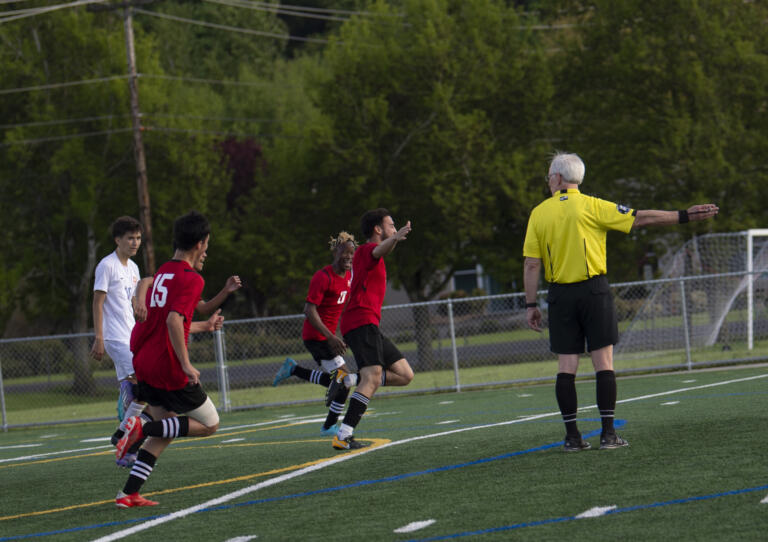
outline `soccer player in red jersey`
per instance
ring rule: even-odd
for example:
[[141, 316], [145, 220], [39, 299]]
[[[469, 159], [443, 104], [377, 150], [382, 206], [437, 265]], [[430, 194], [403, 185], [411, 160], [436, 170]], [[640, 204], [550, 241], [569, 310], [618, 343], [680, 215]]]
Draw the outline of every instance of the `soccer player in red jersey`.
[[274, 378], [273, 386], [292, 376], [320, 385], [326, 388], [331, 384], [332, 377], [344, 382], [345, 386], [338, 385], [332, 392], [327, 394], [326, 403], [329, 408], [329, 413], [321, 429], [321, 435], [335, 435], [338, 429], [337, 421], [343, 409], [349, 392], [348, 388], [354, 386], [357, 381], [357, 374], [351, 374], [343, 357], [347, 347], [343, 340], [335, 334], [340, 316], [349, 296], [353, 255], [357, 245], [353, 236], [343, 230], [336, 238], [332, 237], [329, 243], [333, 256], [332, 264], [323, 267], [314, 274], [311, 280], [304, 309], [305, 317], [302, 333], [302, 338], [306, 347], [322, 370], [311, 370], [298, 365], [292, 358], [287, 358]]
[[131, 348], [137, 384], [137, 398], [148, 403], [147, 409], [154, 420], [142, 425], [142, 418], [131, 417], [126, 425], [125, 434], [116, 445], [116, 455], [119, 460], [136, 441], [148, 437], [140, 449], [125, 486], [116, 497], [117, 507], [153, 506], [159, 503], [139, 496], [139, 490], [151, 473], [158, 457], [174, 438], [188, 436], [209, 436], [218, 429], [219, 419], [215, 406], [199, 384], [200, 373], [191, 363], [187, 346], [190, 333], [219, 330], [224, 322], [218, 311], [206, 321], [193, 322], [192, 317], [203, 290], [204, 281], [200, 273], [206, 258], [210, 232], [209, 223], [203, 215], [193, 211], [175, 220], [173, 232], [174, 257], [158, 269], [146, 298], [147, 314], [146, 321], [135, 324], [131, 336]]
[[414, 374], [410, 365], [399, 350], [380, 330], [381, 310], [386, 290], [386, 267], [383, 258], [392, 252], [397, 243], [404, 240], [411, 230], [410, 220], [398, 231], [388, 210], [380, 208], [365, 212], [361, 220], [362, 232], [369, 241], [356, 249], [353, 261], [351, 293], [349, 302], [341, 317], [341, 329], [345, 342], [351, 349], [359, 369], [359, 382], [355, 391], [351, 396], [346, 414], [332, 444], [335, 449], [357, 449], [368, 445], [354, 440], [353, 433], [364, 413], [370, 400], [380, 385], [405, 386], [412, 381]]

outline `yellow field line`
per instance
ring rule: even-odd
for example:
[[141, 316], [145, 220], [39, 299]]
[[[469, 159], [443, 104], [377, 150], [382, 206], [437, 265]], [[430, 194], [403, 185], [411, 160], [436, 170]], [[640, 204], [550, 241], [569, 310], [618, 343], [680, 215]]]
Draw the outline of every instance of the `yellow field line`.
[[[318, 464], [339, 457], [335, 455], [321, 459], [262, 472], [187, 486], [146, 493], [144, 496], [153, 496], [238, 482], [245, 481], [255, 478], [287, 472]], [[95, 502], [85, 503], [64, 507], [0, 517], [0, 521], [18, 519], [74, 510], [108, 504], [114, 504], [114, 498]], [[259, 446], [314, 442], [327, 442], [328, 439], [315, 439], [311, 440], [289, 441], [279, 441], [267, 443], [257, 443], [225, 444], [218, 447], [253, 446]], [[389, 439], [373, 439], [359, 439], [372, 442], [372, 447], [346, 453], [354, 454], [389, 443]], [[111, 452], [99, 452], [91, 455], [98, 455]]]
[[[17, 467], [54, 462], [94, 456], [99, 455], [114, 454], [114, 450], [104, 450], [106, 451], [63, 457], [36, 460], [20, 463], [16, 463], [4, 465], [0, 465], [0, 470], [13, 467]], [[194, 437], [187, 440], [190, 442], [222, 438], [227, 438], [234, 435], [278, 429], [304, 424], [290, 423], [281, 425], [258, 428], [229, 433], [216, 434], [206, 437]]]

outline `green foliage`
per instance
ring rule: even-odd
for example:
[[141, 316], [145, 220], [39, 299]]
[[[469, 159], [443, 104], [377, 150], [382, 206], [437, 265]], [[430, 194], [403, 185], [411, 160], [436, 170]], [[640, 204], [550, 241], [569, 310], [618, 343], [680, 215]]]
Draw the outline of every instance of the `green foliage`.
[[346, 182], [337, 211], [348, 216], [350, 227], [359, 228], [355, 220], [368, 208], [387, 206], [399, 225], [410, 219], [414, 229], [405, 246], [397, 250], [391, 266], [396, 283], [401, 283], [414, 301], [434, 298], [450, 277], [458, 260], [471, 261], [484, 257], [483, 243], [499, 242], [499, 224], [509, 221], [519, 226], [527, 214], [529, 198], [517, 199], [533, 170], [529, 157], [541, 150], [533, 141], [539, 136], [551, 89], [541, 53], [528, 31], [515, 29], [520, 23], [514, 11], [495, 1], [405, 1], [396, 7], [380, 0], [368, 8], [382, 15], [404, 14], [403, 18], [355, 19], [343, 26], [337, 39], [325, 50], [325, 71], [316, 100], [332, 127], [315, 137], [328, 177], [316, 181], [318, 192], [337, 192], [339, 178]]
[[[637, 279], [640, 258], [647, 252], [661, 253], [691, 234], [762, 226], [768, 202], [763, 190], [768, 142], [766, 6], [761, 2], [599, 0], [510, 3], [500, 0], [306, 0], [313, 7], [366, 11], [347, 20], [309, 19], [200, 2], [158, 3], [145, 8], [160, 14], [277, 34], [330, 39], [328, 46], [200, 26], [139, 13], [134, 16], [140, 95], [157, 262], [169, 258], [172, 219], [194, 207], [208, 215], [214, 225], [204, 297], [214, 296], [229, 275], [239, 273], [246, 284], [227, 307], [227, 317], [299, 312], [311, 272], [330, 261], [325, 240], [343, 228], [360, 237], [358, 219], [367, 208], [389, 207], [398, 225], [411, 219], [414, 231], [388, 260], [389, 276], [415, 300], [434, 299], [455, 269], [480, 263], [507, 289], [521, 282], [521, 248], [530, 209], [546, 194], [542, 179], [549, 153], [558, 148], [582, 154], [588, 167], [583, 191], [641, 208], [683, 208], [695, 202], [715, 201], [723, 208], [717, 221], [664, 230], [641, 230], [609, 236], [609, 271], [613, 279]], [[4, 95], [0, 103], [0, 189], [3, 195], [0, 247], [7, 263], [0, 270], [0, 327], [8, 335], [71, 331], [88, 327], [93, 264], [114, 248], [106, 228], [118, 214], [138, 215], [126, 79]], [[125, 75], [126, 71], [122, 11], [92, 13], [79, 7], [0, 24], [0, 68], [4, 89]], [[242, 178], [220, 151], [228, 141], [259, 147], [259, 166]], [[208, 80], [237, 81], [240, 85], [215, 84]], [[536, 24], [555, 25], [542, 31], [531, 30]], [[525, 5], [525, 14], [509, 5]]]
[[[560, 55], [558, 128], [568, 150], [582, 154], [588, 167], [583, 190], [639, 208], [686, 208], [692, 204], [714, 201], [723, 208], [717, 221], [687, 226], [680, 230], [686, 236], [707, 231], [745, 229], [763, 223], [768, 199], [757, 187], [765, 181], [764, 157], [768, 151], [768, 111], [765, 106], [768, 77], [767, 37], [762, 23], [768, 14], [764, 3], [679, 0], [672, 1], [600, 0], [589, 2], [565, 2], [572, 12], [585, 8], [578, 19], [578, 30], [565, 36]], [[618, 277], [637, 277], [631, 265], [637, 260], [623, 251]], [[654, 242], [654, 233], [634, 233], [633, 237], [639, 252]]]

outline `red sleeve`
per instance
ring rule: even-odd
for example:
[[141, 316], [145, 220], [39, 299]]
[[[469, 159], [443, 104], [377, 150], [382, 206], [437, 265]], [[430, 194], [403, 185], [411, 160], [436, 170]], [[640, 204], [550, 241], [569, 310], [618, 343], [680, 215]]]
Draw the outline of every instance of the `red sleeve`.
[[322, 269], [314, 274], [311, 280], [308, 293], [306, 299], [307, 302], [319, 306], [323, 300], [325, 291], [330, 287], [330, 276]]

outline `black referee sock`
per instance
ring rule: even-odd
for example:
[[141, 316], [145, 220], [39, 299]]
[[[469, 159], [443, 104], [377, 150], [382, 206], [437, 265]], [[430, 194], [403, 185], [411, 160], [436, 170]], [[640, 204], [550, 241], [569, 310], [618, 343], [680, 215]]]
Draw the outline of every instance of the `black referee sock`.
[[614, 416], [617, 397], [617, 389], [615, 375], [614, 371], [610, 370], [596, 372], [596, 393], [597, 405], [600, 413], [602, 426], [602, 434], [609, 434], [615, 432], [614, 423]]
[[566, 430], [567, 436], [574, 437], [581, 436], [577, 426], [577, 394], [575, 384], [575, 375], [566, 373], [558, 373], [556, 380], [556, 396]]
[[139, 449], [137, 458], [132, 468], [128, 479], [123, 489], [123, 493], [127, 495], [138, 492], [151, 473], [156, 463], [156, 457], [144, 449]]
[[352, 395], [350, 399], [348, 408], [342, 423], [351, 427], [354, 428], [358, 425], [367, 408], [370, 399], [364, 395], [356, 391]]
[[189, 429], [189, 418], [186, 416], [177, 416], [166, 418], [159, 420], [145, 423], [143, 426], [143, 432], [145, 436], [149, 436], [165, 438], [174, 438], [187, 436]]
[[330, 385], [331, 379], [330, 375], [321, 371], [308, 369], [297, 365], [293, 370], [292, 375], [312, 383], [318, 384], [326, 388]]

